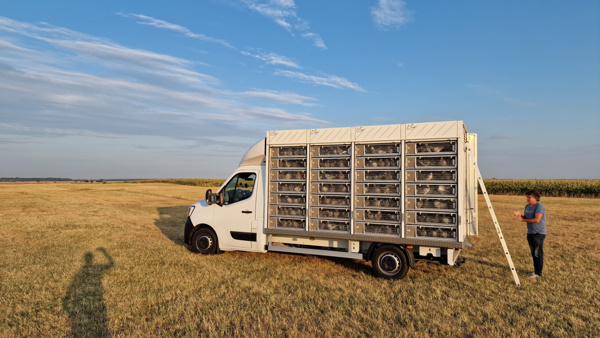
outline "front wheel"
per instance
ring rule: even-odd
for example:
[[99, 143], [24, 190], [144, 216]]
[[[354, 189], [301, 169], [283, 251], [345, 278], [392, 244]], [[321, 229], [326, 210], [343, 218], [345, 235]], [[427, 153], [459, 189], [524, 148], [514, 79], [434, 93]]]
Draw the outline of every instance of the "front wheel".
[[407, 263], [407, 258], [404, 252], [399, 247], [388, 245], [384, 245], [375, 251], [372, 261], [372, 265], [375, 272], [379, 277], [390, 279], [401, 279], [405, 277], [408, 271], [409, 267]]
[[199, 253], [206, 255], [215, 254], [218, 249], [218, 240], [216, 234], [211, 229], [207, 228], [202, 228], [197, 230], [192, 237], [191, 244], [191, 251]]

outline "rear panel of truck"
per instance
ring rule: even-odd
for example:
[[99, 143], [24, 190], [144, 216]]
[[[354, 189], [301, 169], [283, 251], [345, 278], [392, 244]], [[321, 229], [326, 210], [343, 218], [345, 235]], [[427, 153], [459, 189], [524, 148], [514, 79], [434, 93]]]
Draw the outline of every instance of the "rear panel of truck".
[[466, 239], [477, 232], [476, 186], [466, 148], [467, 142], [475, 148], [476, 137], [469, 134], [461, 121], [287, 131], [272, 131], [267, 133], [268, 200], [266, 234], [270, 236], [292, 236], [296, 237], [386, 243], [447, 248], [462, 248]]

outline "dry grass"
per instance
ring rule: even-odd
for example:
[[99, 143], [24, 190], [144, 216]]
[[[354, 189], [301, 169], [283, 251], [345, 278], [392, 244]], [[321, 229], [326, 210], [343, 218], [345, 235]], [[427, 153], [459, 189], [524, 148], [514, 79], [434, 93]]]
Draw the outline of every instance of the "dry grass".
[[[386, 281], [374, 277], [364, 262], [270, 253], [266, 254], [231, 252], [215, 256], [193, 255], [181, 242], [187, 206], [204, 195], [205, 188], [158, 183], [146, 184], [116, 183], [100, 184], [44, 184], [0, 184], [0, 336], [100, 336], [110, 334], [128, 336], [196, 336], [200, 335], [273, 336], [451, 336], [597, 336], [600, 329], [599, 269], [600, 265], [600, 199], [542, 198], [548, 212], [549, 234], [547, 238], [545, 276], [535, 281], [522, 277], [522, 288], [515, 287], [484, 202], [480, 200], [480, 236], [472, 239], [474, 247], [463, 251], [468, 262], [457, 268], [421, 261], [402, 281]], [[510, 212], [525, 205], [524, 197], [491, 196], [518, 272], [523, 277], [532, 267], [523, 224], [512, 221]], [[93, 262], [85, 263], [86, 252], [93, 254]]]

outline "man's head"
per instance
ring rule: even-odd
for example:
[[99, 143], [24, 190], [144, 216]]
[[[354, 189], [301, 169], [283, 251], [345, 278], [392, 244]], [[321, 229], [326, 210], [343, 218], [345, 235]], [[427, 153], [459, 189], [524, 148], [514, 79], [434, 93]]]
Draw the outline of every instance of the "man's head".
[[534, 204], [540, 201], [541, 197], [539, 193], [537, 191], [533, 190], [530, 190], [526, 192], [527, 202], [530, 204]]

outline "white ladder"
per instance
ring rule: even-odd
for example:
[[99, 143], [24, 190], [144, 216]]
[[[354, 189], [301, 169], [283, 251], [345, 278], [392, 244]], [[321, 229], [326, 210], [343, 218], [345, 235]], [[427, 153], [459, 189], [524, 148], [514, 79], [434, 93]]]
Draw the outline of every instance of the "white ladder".
[[477, 178], [493, 221], [502, 246], [514, 279], [517, 286], [521, 286], [520, 281], [515, 268], [508, 249], [503, 235], [496, 216], [482, 178], [481, 174], [476, 161], [469, 147], [469, 154], [471, 157]]

